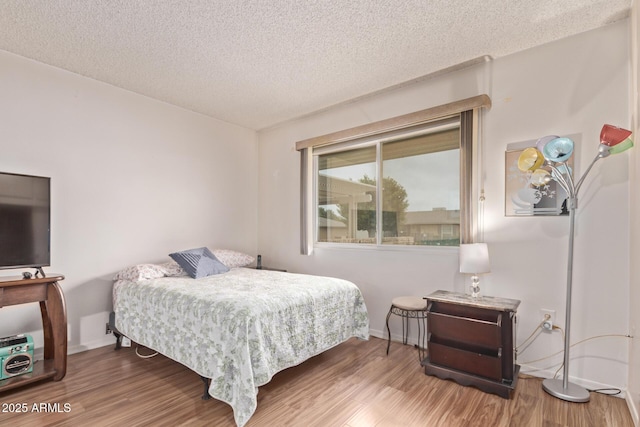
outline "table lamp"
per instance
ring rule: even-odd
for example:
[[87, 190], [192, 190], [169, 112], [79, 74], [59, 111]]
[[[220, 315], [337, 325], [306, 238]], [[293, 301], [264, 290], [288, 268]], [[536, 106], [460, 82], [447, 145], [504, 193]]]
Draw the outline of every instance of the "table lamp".
[[490, 265], [487, 243], [475, 243], [471, 244], [460, 244], [460, 273], [472, 274], [471, 296], [475, 298], [479, 296], [480, 291], [478, 274], [481, 274], [490, 272]]

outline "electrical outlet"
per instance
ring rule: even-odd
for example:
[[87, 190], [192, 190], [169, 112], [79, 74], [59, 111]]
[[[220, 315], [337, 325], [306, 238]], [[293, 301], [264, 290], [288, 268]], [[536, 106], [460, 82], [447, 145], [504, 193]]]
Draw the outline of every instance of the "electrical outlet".
[[112, 334], [113, 331], [112, 330], [110, 327], [109, 323], [106, 323], [105, 335], [106, 334]]
[[553, 330], [553, 326], [555, 323], [555, 314], [556, 314], [555, 310], [541, 309], [540, 311], [542, 327], [543, 330], [551, 331]]

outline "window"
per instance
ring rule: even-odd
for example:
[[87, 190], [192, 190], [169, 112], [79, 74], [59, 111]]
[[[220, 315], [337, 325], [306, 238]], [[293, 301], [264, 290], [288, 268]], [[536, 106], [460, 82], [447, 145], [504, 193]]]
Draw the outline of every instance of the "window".
[[339, 144], [314, 151], [316, 234], [316, 242], [398, 245], [458, 245], [460, 241], [460, 119], [456, 117], [428, 124], [412, 131], [373, 140], [365, 140], [362, 145], [351, 143], [344, 147]]
[[313, 244], [352, 244], [370, 246], [455, 246], [471, 240], [474, 229], [474, 208], [472, 203], [473, 141], [477, 119], [476, 108], [489, 105], [488, 96], [471, 98], [472, 109], [458, 108], [469, 105], [469, 100], [460, 101], [462, 105], [439, 107], [325, 136], [299, 142], [296, 147], [302, 151], [301, 221], [302, 227], [302, 252], [308, 254]]

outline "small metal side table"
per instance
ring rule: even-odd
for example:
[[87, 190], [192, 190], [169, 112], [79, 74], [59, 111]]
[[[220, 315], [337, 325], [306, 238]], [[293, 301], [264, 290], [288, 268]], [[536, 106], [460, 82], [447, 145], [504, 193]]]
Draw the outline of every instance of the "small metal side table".
[[402, 317], [403, 335], [403, 344], [406, 345], [408, 341], [409, 323], [409, 319], [416, 318], [418, 329], [418, 336], [417, 347], [419, 351], [419, 360], [422, 361], [425, 357], [424, 353], [425, 349], [426, 333], [427, 304], [425, 299], [421, 297], [412, 296], [394, 297], [389, 311], [386, 317], [386, 326], [388, 334], [387, 356], [389, 353], [391, 338], [389, 323], [389, 319], [392, 314]]

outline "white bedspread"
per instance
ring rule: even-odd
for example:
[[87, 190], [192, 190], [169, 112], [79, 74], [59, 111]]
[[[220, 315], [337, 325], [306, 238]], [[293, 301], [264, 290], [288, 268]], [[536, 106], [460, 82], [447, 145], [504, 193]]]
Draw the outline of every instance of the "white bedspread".
[[243, 426], [256, 410], [258, 386], [265, 384], [279, 371], [298, 364], [353, 337], [369, 339], [369, 324], [366, 307], [360, 291], [353, 283], [341, 279], [243, 268], [235, 268], [226, 273], [196, 280], [188, 277], [171, 277], [133, 282], [120, 282], [114, 304], [117, 329], [135, 342], [155, 350], [185, 365], [203, 377], [211, 378], [210, 395], [231, 405], [237, 426]]

